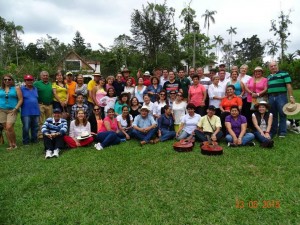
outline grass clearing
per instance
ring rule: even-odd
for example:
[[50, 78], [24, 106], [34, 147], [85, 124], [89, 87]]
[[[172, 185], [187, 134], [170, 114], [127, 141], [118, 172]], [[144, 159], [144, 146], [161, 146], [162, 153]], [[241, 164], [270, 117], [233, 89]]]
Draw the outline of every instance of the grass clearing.
[[[92, 147], [64, 151], [58, 159], [45, 160], [42, 143], [24, 148], [19, 142], [17, 150], [9, 152], [5, 150], [6, 145], [0, 147], [0, 224], [154, 224], [300, 224], [300, 171], [299, 160], [300, 156], [299, 135], [291, 133], [284, 139], [275, 138], [275, 147], [271, 151], [259, 147], [227, 148], [223, 142], [224, 155], [208, 157], [200, 154], [199, 145], [195, 145], [193, 153], [177, 153], [172, 150], [172, 141], [140, 147], [137, 141], [130, 141], [98, 152]], [[21, 124], [19, 122], [16, 126], [19, 141], [21, 139]], [[295, 92], [299, 103], [300, 91]]]

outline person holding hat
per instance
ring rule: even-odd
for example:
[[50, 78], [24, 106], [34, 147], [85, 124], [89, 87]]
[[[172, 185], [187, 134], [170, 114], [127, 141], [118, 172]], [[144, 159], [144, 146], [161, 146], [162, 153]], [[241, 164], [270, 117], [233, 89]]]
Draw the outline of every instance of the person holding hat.
[[[37, 88], [33, 86], [33, 83], [34, 79], [32, 75], [25, 75], [24, 77], [25, 85], [21, 86], [21, 90], [23, 97], [23, 103], [21, 107], [21, 120], [23, 125], [22, 130], [23, 130], [22, 134], [23, 142], [24, 145], [28, 145], [31, 141], [31, 143], [36, 143], [38, 139], [38, 131], [39, 127], [38, 125], [40, 113], [40, 110], [38, 100], [38, 93]], [[31, 131], [31, 138], [29, 135], [29, 131]]]
[[42, 127], [41, 131], [43, 135], [44, 143], [44, 148], [46, 153], [45, 155], [45, 159], [48, 159], [54, 157], [58, 158], [59, 156], [59, 151], [65, 146], [64, 143], [64, 136], [67, 132], [68, 126], [67, 127], [67, 122], [66, 120], [62, 118], [62, 112], [60, 108], [54, 108], [53, 111], [53, 117], [47, 118]]
[[298, 103], [293, 103], [295, 104], [289, 103], [288, 103], [284, 105], [283, 110], [284, 114], [289, 116], [298, 114], [300, 111], [300, 104]]
[[127, 68], [125, 67], [122, 71], [122, 73], [121, 71], [123, 77], [122, 80], [124, 82], [125, 82], [129, 79], [130, 79], [133, 86], [137, 85], [136, 84], [135, 80], [132, 76], [131, 78], [130, 75], [131, 71]]
[[283, 138], [287, 135], [286, 115], [283, 111], [284, 106], [289, 100], [291, 104], [295, 104], [295, 99], [293, 96], [292, 81], [290, 75], [286, 72], [278, 70], [278, 65], [275, 61], [269, 62], [269, 67], [271, 74], [267, 77], [268, 81], [268, 91], [267, 89], [268, 97], [268, 101], [270, 105], [270, 111], [273, 115], [273, 121], [270, 133], [272, 137], [277, 134]]
[[140, 115], [136, 116], [132, 125], [133, 125], [133, 133], [132, 131], [133, 136], [139, 140], [140, 140], [140, 145], [142, 146], [150, 142], [150, 139], [156, 134], [157, 130], [157, 124], [152, 115], [149, 115], [149, 108], [145, 105], [143, 105], [140, 112]]
[[207, 110], [207, 115], [203, 116], [200, 120], [197, 125], [197, 129], [195, 130], [195, 134], [196, 138], [200, 140], [200, 142], [203, 142], [208, 141], [207, 136], [209, 136], [210, 137], [212, 141], [218, 141], [222, 138], [223, 134], [221, 130], [222, 124], [221, 126], [221, 121], [219, 117], [215, 115], [216, 110], [215, 106], [211, 105], [210, 105]]
[[9, 74], [5, 74], [2, 78], [2, 80], [0, 90], [0, 123], [2, 123], [4, 129], [9, 143], [9, 148], [8, 146], [7, 150], [11, 150], [17, 148], [16, 141], [16, 135], [14, 129], [14, 125], [17, 118], [17, 114], [22, 104], [23, 100], [22, 92], [21, 92], [20, 88], [15, 86], [14, 80], [12, 76]]
[[261, 147], [268, 148], [269, 148], [273, 147], [274, 143], [271, 139], [270, 132], [273, 120], [273, 114], [268, 112], [267, 109], [269, 109], [269, 104], [265, 101], [261, 101], [254, 106], [258, 110], [252, 114], [252, 121], [255, 129], [254, 134], [256, 139], [261, 143]]

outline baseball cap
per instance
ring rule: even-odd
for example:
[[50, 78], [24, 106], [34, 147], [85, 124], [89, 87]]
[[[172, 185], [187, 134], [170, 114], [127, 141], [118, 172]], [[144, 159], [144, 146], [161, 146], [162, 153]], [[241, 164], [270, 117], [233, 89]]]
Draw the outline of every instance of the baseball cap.
[[33, 80], [34, 79], [33, 76], [28, 74], [29, 75], [24, 75], [24, 80]]

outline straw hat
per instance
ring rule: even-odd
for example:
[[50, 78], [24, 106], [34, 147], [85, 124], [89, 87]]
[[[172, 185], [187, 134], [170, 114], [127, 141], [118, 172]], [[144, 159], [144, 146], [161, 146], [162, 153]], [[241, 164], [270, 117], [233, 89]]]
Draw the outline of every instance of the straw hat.
[[268, 110], [270, 106], [266, 101], [260, 101], [259, 103], [255, 104], [255, 107], [257, 110], [260, 105], [264, 105]]
[[294, 115], [300, 112], [300, 104], [298, 103], [293, 103], [295, 104], [289, 103], [288, 103], [284, 105], [283, 108], [283, 112], [287, 115]]

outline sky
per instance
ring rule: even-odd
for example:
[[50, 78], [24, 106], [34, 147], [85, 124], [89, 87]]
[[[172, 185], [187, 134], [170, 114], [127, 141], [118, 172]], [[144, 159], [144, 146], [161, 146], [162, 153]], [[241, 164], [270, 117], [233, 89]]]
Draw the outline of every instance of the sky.
[[[143, 5], [147, 5], [147, 0], [97, 0], [93, 1], [87, 0], [0, 0], [0, 16], [9, 21], [14, 21], [15, 24], [23, 26], [25, 33], [19, 36], [26, 45], [31, 42], [35, 43], [37, 39], [46, 38], [46, 34], [58, 39], [62, 42], [71, 44], [77, 30], [80, 32], [86, 43], [90, 43], [94, 50], [99, 49], [98, 42], [107, 47], [113, 45], [114, 39], [120, 35], [125, 34], [131, 36], [131, 15], [135, 9], [141, 10]], [[211, 24], [209, 32], [209, 37], [213, 39], [213, 35], [220, 35], [224, 38], [226, 42], [231, 39], [227, 31], [230, 27], [236, 27], [237, 34], [233, 36], [233, 41], [240, 41], [244, 38], [249, 38], [253, 35], [257, 34], [261, 41], [265, 42], [269, 39], [275, 40], [274, 33], [269, 31], [272, 19], [278, 20], [281, 9], [287, 14], [291, 9], [290, 20], [294, 23], [288, 26], [290, 32], [288, 53], [293, 53], [300, 48], [300, 0], [294, 0], [208, 0], [192, 0], [190, 7], [196, 11], [197, 16], [195, 20], [199, 22], [201, 31], [205, 33], [203, 15], [206, 9], [210, 10], [216, 10], [215, 20], [215, 24]], [[181, 10], [189, 4], [190, 0], [167, 0], [167, 6], [175, 8], [175, 23], [180, 30], [183, 26], [179, 17]], [[148, 0], [148, 2], [163, 3], [163, 0]]]

